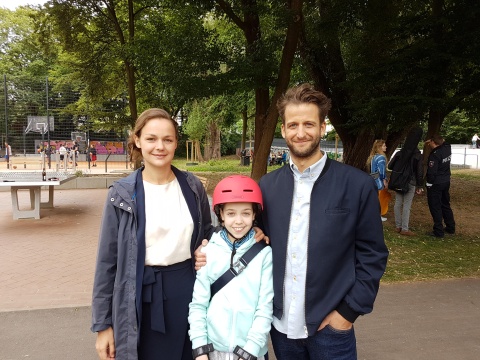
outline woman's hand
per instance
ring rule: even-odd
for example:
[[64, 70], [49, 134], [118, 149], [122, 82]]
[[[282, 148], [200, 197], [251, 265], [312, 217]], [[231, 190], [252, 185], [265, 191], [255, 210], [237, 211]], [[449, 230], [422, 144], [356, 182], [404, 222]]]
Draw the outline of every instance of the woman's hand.
[[202, 244], [196, 249], [194, 253], [195, 261], [195, 270], [197, 271], [201, 269], [202, 267], [206, 265], [206, 254], [200, 250], [208, 244], [208, 240], [206, 239], [205, 238], [202, 242]]
[[255, 241], [258, 242], [262, 240], [264, 240], [268, 245], [269, 243], [269, 237], [264, 234], [262, 230], [258, 227], [253, 227], [253, 228], [255, 232]]
[[107, 329], [102, 331], [97, 332], [96, 349], [98, 355], [101, 360], [105, 360], [114, 359], [115, 357], [114, 333], [112, 326]]

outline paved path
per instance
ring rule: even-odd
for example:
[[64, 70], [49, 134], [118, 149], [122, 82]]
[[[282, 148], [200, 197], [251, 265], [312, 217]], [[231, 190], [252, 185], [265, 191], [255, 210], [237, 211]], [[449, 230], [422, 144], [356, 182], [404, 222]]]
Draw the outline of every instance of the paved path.
[[[107, 190], [103, 189], [87, 190], [57, 190], [54, 209], [42, 209], [42, 219], [12, 220], [9, 192], [0, 192], [0, 287], [0, 360], [28, 359], [33, 360], [51, 360], [67, 358], [71, 360], [96, 360], [94, 347], [95, 335], [90, 332], [90, 299], [100, 219]], [[480, 279], [467, 279], [409, 284], [382, 285], [373, 313], [357, 320], [356, 326], [359, 360], [423, 360], [427, 359], [444, 360], [472, 360], [480, 358], [480, 285]]]

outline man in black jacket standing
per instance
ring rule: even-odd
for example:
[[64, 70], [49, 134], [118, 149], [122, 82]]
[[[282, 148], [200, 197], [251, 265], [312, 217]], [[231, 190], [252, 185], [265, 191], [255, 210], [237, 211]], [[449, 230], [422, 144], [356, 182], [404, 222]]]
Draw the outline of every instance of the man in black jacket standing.
[[282, 122], [282, 134], [290, 151], [290, 160], [286, 165], [263, 176], [259, 183], [264, 198], [264, 209], [259, 220], [260, 226], [271, 239], [273, 262], [274, 304], [274, 318], [270, 335], [277, 360], [308, 359], [322, 360], [339, 359], [356, 360], [356, 343], [353, 325], [358, 316], [370, 313], [386, 266], [388, 251], [384, 241], [382, 224], [379, 215], [378, 191], [373, 179], [363, 171], [330, 159], [320, 148], [320, 141], [326, 130], [325, 119], [331, 106], [330, 99], [306, 83], [288, 90], [278, 101], [277, 105]]
[[[429, 156], [426, 178], [427, 196], [429, 208], [434, 223], [433, 228], [433, 232], [429, 235], [440, 238], [446, 233], [451, 234], [455, 234], [455, 224], [453, 212], [450, 206], [450, 196], [449, 192], [451, 175], [450, 167], [451, 161], [451, 148], [450, 144], [445, 143], [444, 139], [439, 135], [435, 135], [425, 142], [432, 150]], [[442, 220], [446, 223], [444, 228]]]

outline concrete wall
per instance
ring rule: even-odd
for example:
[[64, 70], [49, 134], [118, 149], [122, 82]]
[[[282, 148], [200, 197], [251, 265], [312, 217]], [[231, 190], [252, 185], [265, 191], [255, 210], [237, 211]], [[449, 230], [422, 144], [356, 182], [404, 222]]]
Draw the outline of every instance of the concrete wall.
[[57, 189], [91, 189], [108, 188], [113, 182], [118, 180], [123, 177], [107, 177], [95, 176], [93, 177], [78, 177], [73, 180], [67, 182], [57, 187]]

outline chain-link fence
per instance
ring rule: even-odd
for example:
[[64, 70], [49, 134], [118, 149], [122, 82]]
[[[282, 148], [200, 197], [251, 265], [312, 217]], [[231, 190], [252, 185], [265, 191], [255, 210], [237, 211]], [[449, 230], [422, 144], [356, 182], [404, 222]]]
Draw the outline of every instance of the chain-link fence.
[[[80, 91], [69, 85], [52, 83], [48, 78], [28, 79], [3, 75], [0, 93], [0, 140], [1, 168], [30, 169], [40, 169], [44, 166], [50, 169], [68, 168], [76, 170], [90, 169], [94, 167], [116, 169], [129, 169], [130, 165], [127, 158], [126, 144], [127, 134], [125, 127], [111, 130], [112, 126], [100, 127], [102, 117], [91, 115], [101, 113], [110, 119], [123, 116], [126, 106], [119, 106], [118, 100], [114, 107], [110, 101], [105, 101], [106, 107], [102, 109], [89, 108]], [[5, 161], [9, 151], [11, 151], [10, 162]], [[97, 162], [92, 162], [94, 154]]]

